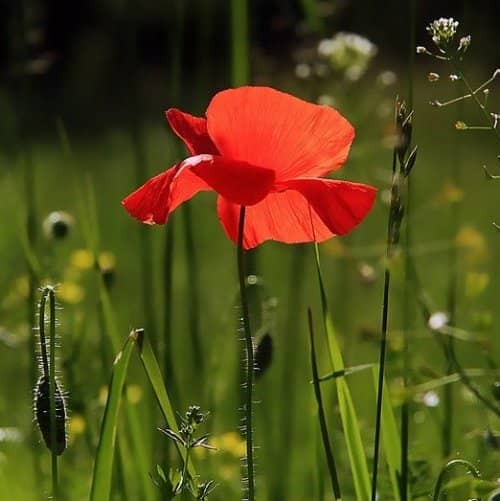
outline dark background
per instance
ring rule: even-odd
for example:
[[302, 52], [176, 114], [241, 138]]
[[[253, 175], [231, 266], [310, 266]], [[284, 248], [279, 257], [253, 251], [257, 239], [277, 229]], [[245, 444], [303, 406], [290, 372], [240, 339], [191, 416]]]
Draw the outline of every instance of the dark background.
[[[0, 23], [0, 65], [2, 76], [1, 102], [4, 116], [17, 115], [22, 108], [28, 116], [26, 129], [35, 134], [43, 134], [40, 122], [51, 116], [63, 116], [67, 124], [89, 133], [126, 118], [131, 106], [135, 106], [144, 117], [170, 104], [183, 105], [194, 94], [201, 94], [196, 86], [205, 85], [207, 97], [216, 89], [230, 86], [230, 2], [219, 0], [154, 1], [141, 2], [130, 0], [93, 0], [74, 2], [55, 0], [9, 0], [4, 7]], [[303, 2], [290, 0], [256, 0], [250, 3], [249, 21], [252, 67], [258, 66], [258, 60], [270, 61], [281, 69], [291, 65], [293, 52], [297, 47], [315, 43], [322, 36], [330, 36], [337, 31], [354, 31], [368, 37], [379, 46], [379, 54], [393, 65], [403, 65], [408, 56], [408, 7], [405, 1], [318, 1], [323, 16], [319, 30], [307, 25]], [[487, 47], [492, 50], [478, 50], [472, 57], [487, 68], [499, 65], [496, 39], [500, 8], [498, 1], [462, 2], [453, 1], [421, 2], [416, 9], [416, 43], [428, 42], [424, 27], [433, 19], [442, 16], [451, 16], [461, 20], [473, 34], [473, 48]], [[172, 60], [180, 57], [183, 84], [183, 92], [175, 98], [171, 83]], [[203, 69], [203, 82], [198, 78]]]

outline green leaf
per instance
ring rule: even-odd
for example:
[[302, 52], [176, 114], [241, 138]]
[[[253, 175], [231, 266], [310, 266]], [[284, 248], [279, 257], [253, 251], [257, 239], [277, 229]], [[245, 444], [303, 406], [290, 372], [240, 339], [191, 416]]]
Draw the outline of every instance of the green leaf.
[[[137, 342], [140, 358], [159, 405], [168, 427], [172, 431], [177, 434], [179, 431], [174, 411], [172, 406], [163, 380], [161, 371], [149, 341], [147, 337], [141, 329], [138, 336]], [[176, 440], [175, 442], [177, 449], [183, 461], [185, 460], [186, 454], [185, 450]], [[192, 463], [189, 459], [188, 471], [191, 478], [196, 478], [196, 472]]]
[[104, 414], [96, 456], [93, 473], [90, 497], [90, 501], [104, 501], [110, 499], [114, 456], [116, 441], [118, 416], [131, 354], [134, 344], [135, 331], [132, 332], [127, 339], [123, 348], [118, 354], [113, 365], [113, 370], [109, 387], [110, 388]]
[[[400, 495], [399, 480], [401, 472], [401, 448], [398, 427], [391, 402], [389, 393], [385, 382], [383, 388], [381, 425], [382, 427], [382, 437], [385, 456], [388, 468], [391, 485], [393, 493], [393, 500], [398, 501], [401, 499]], [[378, 366], [373, 366], [373, 373], [375, 393], [377, 390], [379, 372]], [[409, 493], [406, 499], [412, 499]]]
[[[354, 484], [357, 499], [361, 501], [370, 500], [371, 486], [365, 453], [361, 436], [359, 423], [349, 388], [345, 379], [341, 378], [336, 381], [337, 394], [341, 418]], [[315, 244], [316, 265], [318, 276], [325, 331], [327, 336], [328, 348], [333, 371], [343, 371], [345, 367], [328, 306], [321, 270], [318, 245]]]

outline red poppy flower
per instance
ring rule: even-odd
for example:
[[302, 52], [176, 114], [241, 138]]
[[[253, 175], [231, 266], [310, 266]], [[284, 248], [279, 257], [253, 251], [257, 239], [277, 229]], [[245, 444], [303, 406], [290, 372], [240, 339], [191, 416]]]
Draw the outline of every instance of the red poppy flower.
[[347, 120], [334, 109], [309, 103], [268, 87], [243, 87], [223, 91], [215, 95], [208, 107], [205, 118], [195, 117], [176, 109], [168, 109], [166, 116], [171, 128], [184, 142], [191, 156], [168, 170], [155, 176], [123, 200], [123, 205], [132, 216], [147, 224], [164, 224], [173, 210], [200, 191], [213, 190], [218, 193], [217, 209], [219, 218], [226, 233], [233, 242], [237, 242], [239, 210], [242, 205], [247, 205], [243, 245], [247, 250], [269, 239], [288, 243], [323, 241], [333, 236], [346, 234], [362, 221], [373, 205], [376, 190], [372, 186], [320, 177], [341, 167], [346, 160], [354, 135], [354, 129]]

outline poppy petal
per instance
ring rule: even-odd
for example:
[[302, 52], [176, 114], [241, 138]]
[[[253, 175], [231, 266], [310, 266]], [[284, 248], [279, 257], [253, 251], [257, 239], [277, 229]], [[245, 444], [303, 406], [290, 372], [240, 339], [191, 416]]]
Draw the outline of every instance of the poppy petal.
[[242, 162], [227, 159], [219, 156], [204, 155], [193, 156], [183, 162], [183, 169], [190, 168], [213, 189], [232, 202], [237, 204], [249, 206], [257, 203], [263, 199], [270, 191], [274, 185], [275, 175], [274, 171]]
[[191, 155], [206, 154], [219, 154], [216, 147], [213, 143], [208, 134], [207, 129], [206, 119], [194, 116], [177, 109], [172, 108], [164, 112], [170, 126], [179, 138], [182, 139]]
[[207, 127], [210, 136], [222, 156], [270, 168], [276, 170], [276, 179], [282, 181], [299, 177], [319, 177], [342, 166], [346, 159], [354, 136], [354, 130], [350, 123], [338, 112], [330, 107], [313, 104], [268, 87], [241, 87], [220, 92], [214, 96], [207, 109]]
[[274, 171], [250, 165], [243, 162], [230, 161], [222, 157], [204, 154], [187, 158], [176, 166], [152, 178], [134, 192], [124, 199], [122, 203], [128, 212], [137, 219], [148, 224], [164, 224], [173, 210], [202, 190], [215, 190], [232, 202], [243, 205], [252, 205], [263, 199], [274, 185]]
[[[370, 186], [342, 181], [315, 179], [305, 179], [286, 183], [290, 186], [284, 191], [270, 193], [259, 203], [247, 208], [246, 214], [244, 238], [244, 249], [252, 249], [267, 240], [273, 240], [287, 243], [320, 242], [328, 239], [335, 235], [345, 234], [356, 226], [369, 211], [373, 203], [376, 190]], [[237, 243], [238, 221], [240, 207], [219, 196], [218, 201], [218, 216], [227, 235], [233, 242]]]
[[343, 235], [349, 232], [362, 221], [371, 209], [375, 200], [376, 191], [374, 187], [364, 184], [337, 180], [317, 179], [297, 179], [286, 182], [287, 189], [295, 190], [303, 195], [308, 201], [313, 209], [331, 231], [337, 235]]
[[189, 169], [182, 169], [181, 172], [179, 166], [175, 166], [162, 173], [156, 175], [135, 191], [126, 197], [122, 202], [123, 205], [130, 215], [144, 223], [149, 224], [164, 224], [167, 220], [170, 213], [182, 203], [188, 200], [200, 191], [207, 190], [211, 190], [210, 186]]

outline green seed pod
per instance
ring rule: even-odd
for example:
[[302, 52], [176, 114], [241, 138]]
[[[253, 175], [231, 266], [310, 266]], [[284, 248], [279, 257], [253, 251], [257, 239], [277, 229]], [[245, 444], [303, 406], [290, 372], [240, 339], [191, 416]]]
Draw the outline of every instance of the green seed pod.
[[66, 407], [64, 397], [57, 382], [55, 386], [55, 450], [52, 450], [50, 414], [50, 385], [49, 380], [46, 376], [41, 376], [38, 381], [35, 387], [34, 403], [36, 420], [47, 448], [58, 455], [62, 454], [66, 448]]
[[495, 381], [492, 385], [491, 390], [494, 397], [497, 401], [500, 401], [500, 381]]
[[270, 366], [272, 362], [273, 352], [273, 339], [269, 333], [265, 333], [261, 338], [258, 343], [255, 349], [254, 358], [254, 372], [257, 379], [261, 377], [267, 371]]
[[500, 489], [496, 489], [495, 491], [491, 492], [488, 498], [488, 501], [500, 501]]
[[74, 221], [73, 217], [69, 213], [62, 211], [54, 211], [49, 214], [43, 222], [43, 230], [47, 238], [56, 240], [63, 239], [67, 236], [70, 230], [73, 225]]

